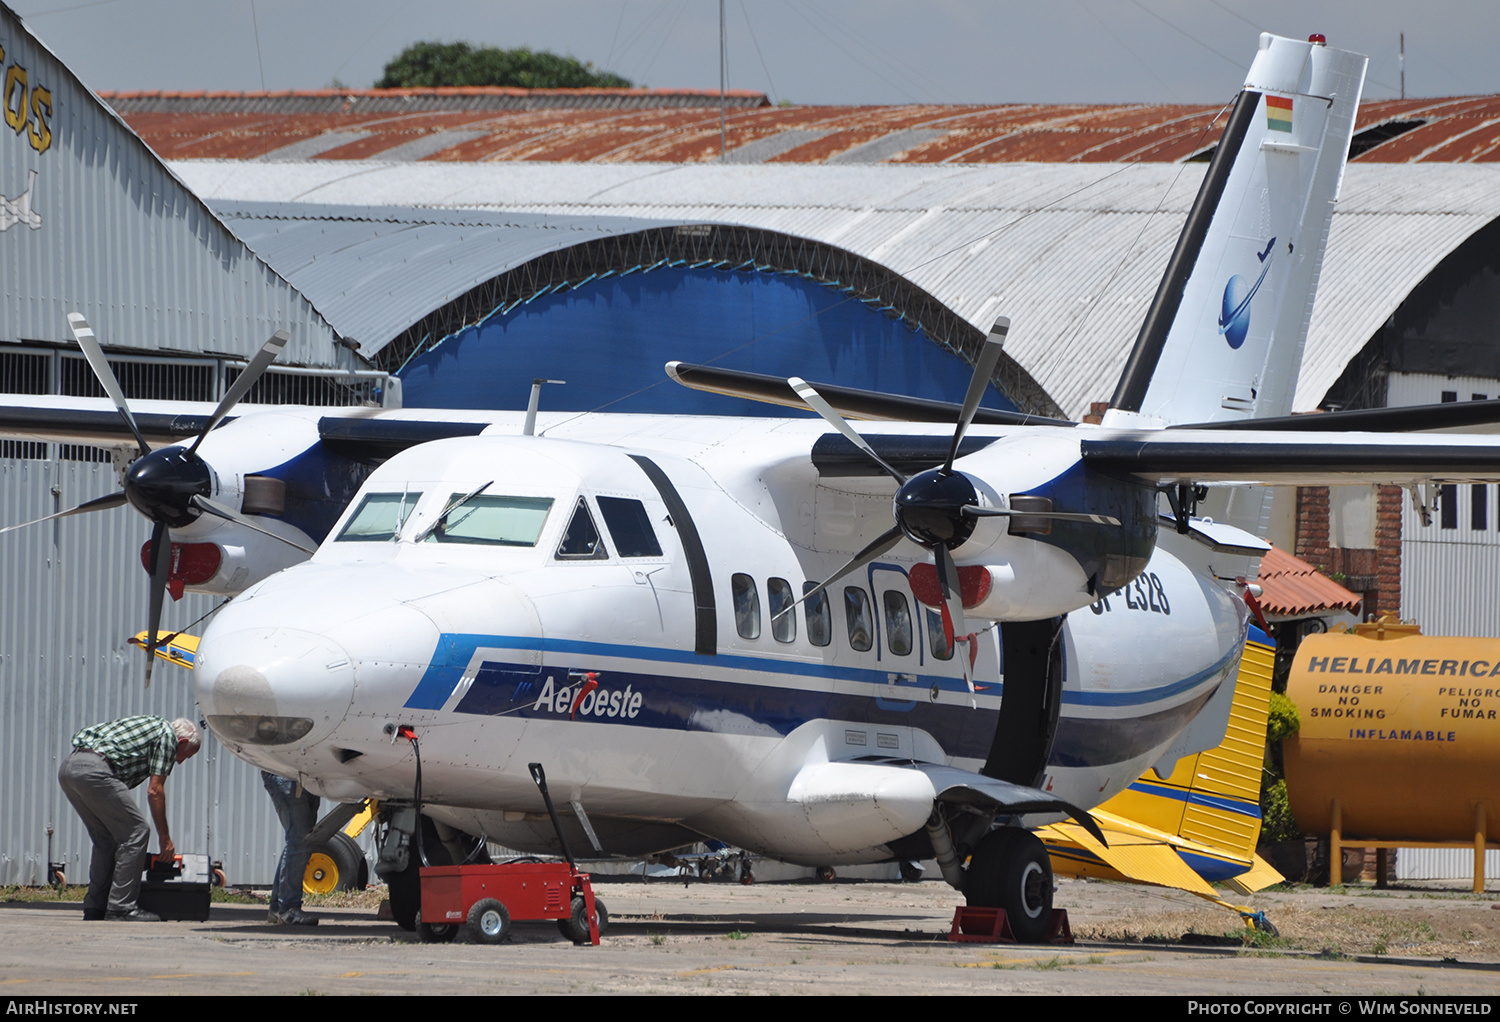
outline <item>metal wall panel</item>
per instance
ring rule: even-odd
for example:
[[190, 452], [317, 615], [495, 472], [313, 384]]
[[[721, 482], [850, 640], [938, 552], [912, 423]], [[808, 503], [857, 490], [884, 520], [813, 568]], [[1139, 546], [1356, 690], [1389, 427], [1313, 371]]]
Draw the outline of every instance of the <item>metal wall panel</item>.
[[[1473, 877], [1474, 857], [1473, 849], [1400, 848], [1396, 858], [1396, 877], [1403, 880], [1412, 879], [1418, 880], [1437, 879], [1469, 880]], [[1500, 850], [1490, 850], [1485, 853], [1484, 870], [1486, 881], [1500, 880]]]
[[[189, 672], [161, 663], [149, 691], [142, 688], [144, 654], [125, 640], [143, 627], [148, 610], [147, 578], [135, 553], [149, 537], [150, 525], [127, 507], [47, 523], [6, 535], [0, 556], [0, 726], [0, 770], [6, 779], [6, 796], [0, 800], [0, 883], [45, 884], [49, 827], [53, 829], [52, 860], [65, 863], [70, 882], [86, 882], [91, 845], [83, 825], [62, 794], [55, 777], [77, 728], [136, 712], [197, 718]], [[177, 848], [222, 858], [231, 883], [270, 882], [280, 850], [281, 829], [255, 769], [229, 755], [209, 736], [200, 755], [175, 769], [166, 786], [169, 820]], [[26, 521], [119, 489], [109, 463], [5, 459], [0, 460], [0, 522]], [[190, 595], [165, 609], [164, 626], [181, 628], [214, 606], [211, 597]], [[137, 793], [145, 808], [145, 785]]]
[[23, 68], [23, 74], [7, 81], [9, 129], [0, 135], [0, 265], [0, 342], [34, 341], [72, 344], [66, 313], [84, 312], [104, 344], [138, 349], [251, 355], [274, 329], [287, 328], [292, 335], [283, 359], [293, 363], [354, 368], [351, 354], [334, 343], [335, 333], [307, 300], [238, 241], [109, 108], [105, 106], [4, 7], [0, 5], [0, 44], [7, 68]]

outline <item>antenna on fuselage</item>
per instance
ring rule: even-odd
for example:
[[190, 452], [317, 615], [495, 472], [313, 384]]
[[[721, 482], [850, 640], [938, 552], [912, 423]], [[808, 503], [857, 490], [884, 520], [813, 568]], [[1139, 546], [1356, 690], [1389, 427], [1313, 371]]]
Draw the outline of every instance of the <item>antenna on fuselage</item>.
[[541, 378], [534, 378], [532, 382], [527, 411], [523, 429], [523, 435], [531, 436], [535, 434], [535, 425], [542, 384], [566, 385], [566, 381]]

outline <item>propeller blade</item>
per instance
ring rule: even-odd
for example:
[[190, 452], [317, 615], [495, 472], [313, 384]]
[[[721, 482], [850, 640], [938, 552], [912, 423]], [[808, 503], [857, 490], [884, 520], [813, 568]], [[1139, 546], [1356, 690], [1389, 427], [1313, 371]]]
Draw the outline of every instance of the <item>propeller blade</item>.
[[808, 599], [825, 590], [839, 579], [863, 566], [891, 549], [904, 537], [899, 527], [894, 527], [874, 540], [826, 579], [805, 593], [797, 600], [785, 607], [771, 618], [773, 622], [790, 613], [799, 605]]
[[973, 420], [1000, 357], [1010, 325], [1008, 317], [1000, 317], [994, 323], [975, 364], [974, 371], [963, 405], [948, 457], [943, 469], [945, 475], [951, 473], [963, 436]]
[[138, 456], [143, 456], [151, 451], [130, 411], [124, 395], [112, 370], [109, 365], [92, 329], [82, 314], [68, 313], [69, 325], [85, 357], [99, 382], [136, 438], [139, 451]]
[[171, 561], [171, 545], [167, 527], [164, 523], [157, 523], [154, 527], [151, 539], [150, 560], [152, 564], [148, 640], [146, 651], [148, 656], [145, 677], [145, 686], [148, 690], [159, 644], [158, 637], [165, 595], [170, 575]]
[[296, 540], [278, 534], [267, 529], [246, 516], [235, 512], [200, 495], [194, 495], [191, 502], [193, 506], [204, 512], [253, 530], [310, 554], [315, 553], [317, 548], [308, 546]]
[[33, 525], [78, 514], [117, 507], [127, 502], [125, 493], [119, 492], [85, 502], [71, 509], [49, 515], [27, 522], [0, 528], [0, 534], [21, 529]]
[[798, 377], [789, 377], [788, 383], [802, 400], [826, 421], [840, 431], [871, 458], [900, 484], [904, 484], [907, 477], [892, 467], [877, 454], [874, 450], [827, 401], [822, 398], [810, 384]]
[[971, 505], [967, 505], [960, 509], [962, 513], [976, 517], [1014, 517], [1018, 516], [1065, 521], [1075, 521], [1116, 526], [1121, 524], [1120, 520], [1111, 516], [1086, 513], [1049, 512], [988, 508]]
[[275, 332], [264, 344], [224, 395], [209, 421], [189, 450], [194, 453], [203, 440], [222, 420], [253, 386], [278, 355], [289, 339], [289, 333], [283, 329]]
[[949, 648], [953, 648], [955, 636], [967, 635], [968, 631], [964, 614], [958, 571], [951, 553], [945, 545], [939, 544], [934, 548], [935, 565], [943, 599], [941, 610], [945, 635]]

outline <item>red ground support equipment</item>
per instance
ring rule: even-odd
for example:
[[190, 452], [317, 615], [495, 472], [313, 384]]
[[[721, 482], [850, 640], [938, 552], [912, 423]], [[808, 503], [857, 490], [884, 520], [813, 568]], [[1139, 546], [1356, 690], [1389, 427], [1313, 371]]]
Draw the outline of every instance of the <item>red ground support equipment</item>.
[[[948, 939], [953, 942], [991, 943], [1018, 943], [1009, 925], [1004, 909], [973, 906], [960, 906], [956, 910]], [[1040, 943], [1048, 944], [1074, 944], [1066, 909], [1053, 909], [1047, 932]]]
[[563, 934], [576, 943], [599, 944], [600, 927], [607, 925], [607, 914], [593, 893], [590, 876], [580, 872], [567, 862], [423, 867], [421, 871], [421, 906], [417, 931], [425, 942], [449, 941], [462, 931], [474, 942], [495, 944], [503, 941], [513, 921], [556, 920]]

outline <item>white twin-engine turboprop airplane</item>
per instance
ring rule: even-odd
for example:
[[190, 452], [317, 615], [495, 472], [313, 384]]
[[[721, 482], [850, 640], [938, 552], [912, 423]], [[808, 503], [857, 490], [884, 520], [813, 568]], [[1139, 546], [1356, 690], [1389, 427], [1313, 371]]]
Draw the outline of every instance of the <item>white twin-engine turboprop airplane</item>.
[[[197, 651], [196, 695], [211, 730], [238, 756], [337, 801], [380, 800], [380, 862], [399, 922], [412, 925], [420, 844], [431, 862], [468, 855], [480, 834], [518, 850], [558, 850], [527, 764], [543, 762], [553, 789], [575, 808], [564, 824], [609, 854], [643, 856], [708, 837], [809, 866], [933, 857], [972, 904], [1004, 907], [1023, 940], [1042, 936], [1053, 896], [1047, 853], [1027, 828], [1086, 812], [1140, 776], [1221, 741], [1247, 625], [1244, 573], [1264, 544], [1245, 530], [1194, 516], [1205, 487], [1219, 484], [1422, 483], [1500, 479], [1500, 443], [1491, 438], [1339, 432], [1366, 412], [1274, 420], [1289, 411], [1313, 291], [1363, 80], [1365, 58], [1321, 45], [1265, 36], [1102, 427], [976, 412], [1008, 323], [996, 324], [965, 402], [934, 417], [911, 401], [673, 364], [668, 370], [682, 383], [815, 408], [823, 420], [589, 414], [524, 423], [520, 414], [284, 409], [245, 412], [219, 429], [235, 394], [208, 417], [131, 413], [112, 389], [140, 449], [121, 493], [75, 511], [130, 502], [153, 521], [152, 644], [169, 584], [239, 595], [213, 617]], [[121, 431], [113, 409], [70, 419], [29, 405], [0, 411], [9, 435], [96, 440]], [[1259, 490], [1229, 512], [1252, 530], [1260, 522]], [[1452, 424], [1457, 405], [1418, 413], [1418, 428]], [[256, 376], [280, 347], [275, 338], [241, 379]], [[841, 414], [900, 420], [850, 426]], [[310, 559], [280, 540], [319, 546]], [[196, 433], [194, 444], [148, 449]], [[99, 348], [78, 322], [86, 352]]]

